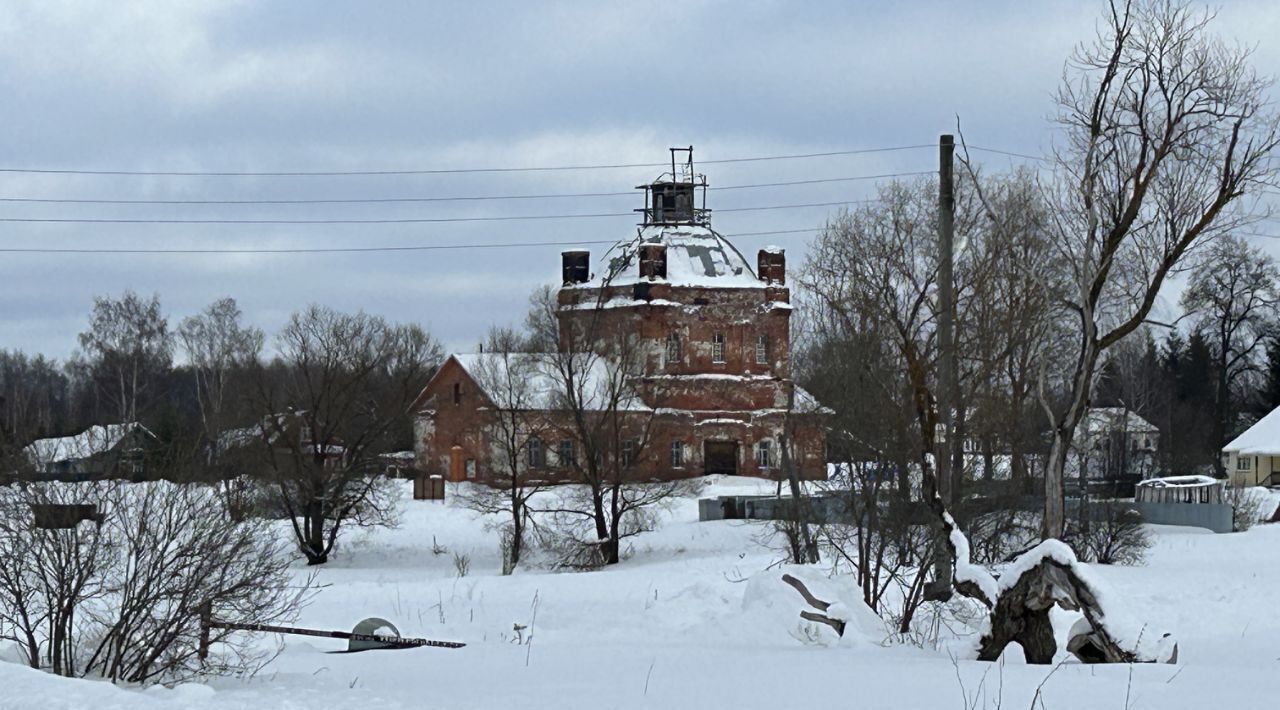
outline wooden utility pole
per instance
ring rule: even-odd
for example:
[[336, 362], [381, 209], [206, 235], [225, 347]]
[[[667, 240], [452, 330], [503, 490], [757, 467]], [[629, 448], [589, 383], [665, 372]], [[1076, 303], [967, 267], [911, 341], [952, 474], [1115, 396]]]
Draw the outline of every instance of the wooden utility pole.
[[[939, 349], [938, 392], [936, 403], [941, 431], [935, 433], [935, 461], [938, 493], [947, 508], [955, 507], [952, 464], [953, 434], [953, 415], [958, 404], [956, 396], [956, 369], [954, 327], [953, 259], [954, 205], [953, 173], [954, 137], [950, 134], [942, 134], [939, 141], [939, 254], [938, 277], [939, 288], [938, 343]], [[940, 545], [940, 553], [935, 561], [935, 583], [942, 594], [949, 595], [952, 579], [952, 561], [945, 545]]]

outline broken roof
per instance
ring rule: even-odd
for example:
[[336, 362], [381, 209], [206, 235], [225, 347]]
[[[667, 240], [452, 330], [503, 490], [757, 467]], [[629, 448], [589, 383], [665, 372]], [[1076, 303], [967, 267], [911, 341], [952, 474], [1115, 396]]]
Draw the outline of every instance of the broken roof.
[[[639, 229], [635, 238], [619, 242], [606, 253], [602, 260], [602, 272], [579, 286], [586, 287], [600, 287], [607, 273], [613, 274], [607, 285], [624, 286], [640, 282], [667, 283], [674, 287], [764, 288], [766, 284], [756, 276], [747, 259], [725, 238], [706, 226], [681, 225], [648, 225]], [[640, 245], [659, 244], [666, 246], [666, 279], [640, 277], [638, 255]]]
[[35, 463], [44, 464], [84, 459], [112, 450], [133, 432], [139, 431], [154, 439], [155, 435], [138, 422], [130, 422], [121, 424], [96, 425], [76, 435], [36, 440], [25, 448], [26, 455]]

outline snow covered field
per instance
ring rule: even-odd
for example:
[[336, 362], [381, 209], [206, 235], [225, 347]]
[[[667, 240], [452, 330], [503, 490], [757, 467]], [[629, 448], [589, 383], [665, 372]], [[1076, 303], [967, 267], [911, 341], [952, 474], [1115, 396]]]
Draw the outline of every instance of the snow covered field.
[[[1154, 629], [1171, 631], [1180, 643], [1180, 665], [1036, 667], [1010, 659], [1004, 665], [952, 660], [946, 652], [880, 644], [886, 634], [863, 617], [835, 647], [802, 643], [793, 636], [799, 596], [777, 581], [778, 570], [757, 577], [776, 557], [758, 543], [759, 526], [732, 521], [698, 523], [694, 499], [680, 503], [660, 530], [635, 538], [631, 558], [616, 568], [592, 573], [525, 572], [501, 577], [496, 537], [470, 512], [444, 504], [407, 500], [400, 528], [356, 533], [348, 538], [339, 559], [321, 570], [318, 580], [325, 587], [303, 613], [298, 625], [348, 630], [363, 617], [380, 616], [395, 622], [402, 635], [467, 642], [463, 650], [421, 649], [329, 655], [346, 642], [290, 636], [280, 656], [251, 681], [216, 679], [207, 684], [137, 691], [95, 681], [62, 679], [10, 663], [0, 663], [0, 708], [217, 708], [307, 708], [742, 708], [1027, 708], [1039, 686], [1045, 708], [1274, 708], [1280, 689], [1280, 525], [1257, 527], [1244, 534], [1214, 535], [1187, 528], [1159, 528], [1145, 567], [1092, 567]], [[748, 479], [717, 479], [702, 495], [754, 492], [769, 485]], [[470, 555], [470, 572], [458, 578], [453, 553]], [[527, 625], [532, 644], [516, 644], [512, 624]], [[843, 581], [842, 595], [857, 598], [846, 579], [834, 581], [828, 595]], [[432, 537], [449, 552], [434, 554]], [[1073, 616], [1061, 613], [1062, 633]]]

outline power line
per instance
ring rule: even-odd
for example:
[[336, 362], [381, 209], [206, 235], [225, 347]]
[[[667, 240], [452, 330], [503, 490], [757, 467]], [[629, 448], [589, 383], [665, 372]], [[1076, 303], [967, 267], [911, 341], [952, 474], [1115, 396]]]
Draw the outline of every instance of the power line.
[[[257, 225], [346, 225], [369, 224], [417, 224], [553, 220], [566, 219], [606, 218], [634, 216], [634, 212], [572, 214], [486, 216], [472, 217], [410, 218], [332, 219], [167, 219], [145, 218], [30, 218], [0, 217], [0, 223], [150, 224], [182, 224], [187, 225], [208, 224]], [[719, 213], [747, 212], [837, 206], [871, 202], [875, 200], [849, 200], [843, 201], [731, 208], [714, 210]]]
[[[380, 252], [405, 252], [470, 249], [495, 249], [558, 246], [577, 246], [581, 245], [616, 244], [619, 240], [578, 240], [574, 241], [555, 241], [397, 246], [357, 247], [335, 247], [212, 249], [99, 248], [0, 247], [0, 253], [75, 254], [191, 254], [195, 255], [228, 254], [306, 254]], [[822, 227], [750, 232], [722, 235], [735, 238], [742, 237], [776, 235], [788, 235], [821, 231]]]
[[[623, 192], [605, 192], [432, 197], [348, 198], [320, 199], [255, 199], [247, 200], [171, 199], [149, 200], [141, 199], [0, 197], [0, 203], [164, 205], [243, 205], [344, 204], [421, 203], [460, 201], [484, 201], [631, 196], [637, 194], [634, 190]], [[708, 190], [715, 191], [794, 186], [881, 179], [925, 175], [932, 175], [936, 171], [917, 171], [778, 182], [721, 186], [710, 186]]]
[[1023, 157], [1028, 160], [1038, 160], [1044, 162], [1052, 162], [1052, 160], [1040, 155], [1031, 155], [1024, 152], [1004, 151], [993, 148], [985, 148], [978, 146], [965, 146], [973, 151], [992, 152], [992, 154], [1001, 155], [1006, 155], [1012, 157]]
[[[648, 163], [506, 167], [385, 170], [323, 171], [169, 171], [111, 170], [0, 167], [0, 173], [55, 174], [116, 176], [213, 177], [321, 177], [421, 175], [490, 173], [546, 172], [636, 168], [667, 167], [670, 162]], [[910, 150], [935, 147], [930, 144], [911, 145], [770, 156], [758, 156], [698, 161], [701, 165], [806, 159]]]

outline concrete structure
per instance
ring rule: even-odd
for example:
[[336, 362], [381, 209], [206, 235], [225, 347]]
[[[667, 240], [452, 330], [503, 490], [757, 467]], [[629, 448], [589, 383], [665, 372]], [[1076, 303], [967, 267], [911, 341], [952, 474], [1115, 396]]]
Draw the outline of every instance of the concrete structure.
[[1230, 482], [1233, 486], [1280, 486], [1280, 407], [1268, 414], [1225, 446], [1222, 451]]
[[[700, 191], [705, 205], [706, 178], [693, 172], [691, 148], [687, 162], [677, 164], [673, 150], [672, 172], [644, 187], [643, 221], [635, 236], [611, 247], [592, 272], [590, 253], [577, 250], [562, 253], [562, 286], [557, 295], [558, 353], [514, 359], [496, 354], [451, 356], [415, 402], [417, 465], [422, 472], [443, 474], [452, 480], [486, 477], [501, 457], [495, 454], [494, 412], [522, 409], [539, 413], [529, 417], [528, 465], [550, 479], [570, 477], [578, 447], [563, 399], [565, 358], [583, 357], [582, 379], [595, 412], [621, 409], [634, 447], [617, 455], [627, 459], [628, 474], [642, 481], [720, 473], [777, 477], [783, 462], [783, 447], [803, 478], [825, 478], [825, 433], [822, 408], [790, 379], [790, 294], [786, 284], [785, 252], [777, 247], [760, 250], [754, 267], [728, 240], [711, 229], [708, 209], [696, 207]], [[523, 375], [512, 379], [511, 368], [519, 368]], [[509, 383], [526, 382], [519, 393]]]

